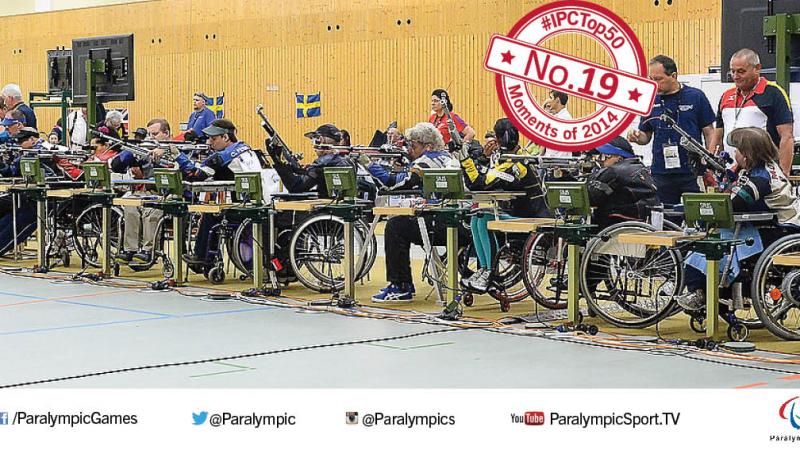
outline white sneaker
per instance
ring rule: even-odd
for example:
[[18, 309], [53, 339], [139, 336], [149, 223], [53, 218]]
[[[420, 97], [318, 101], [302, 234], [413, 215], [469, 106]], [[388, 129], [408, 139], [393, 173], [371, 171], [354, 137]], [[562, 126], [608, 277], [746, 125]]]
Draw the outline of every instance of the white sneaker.
[[473, 289], [473, 284], [480, 279], [485, 271], [488, 271], [488, 269], [482, 268], [478, 268], [472, 275], [466, 278], [461, 280], [461, 285], [469, 289]]
[[690, 292], [686, 294], [676, 296], [675, 298], [679, 306], [688, 311], [694, 311], [702, 309], [706, 303], [703, 290], [695, 290], [697, 291]]
[[485, 293], [488, 289], [489, 281], [491, 273], [490, 269], [482, 269], [479, 273], [479, 275], [476, 279], [472, 280], [469, 286], [471, 289], [479, 293]]

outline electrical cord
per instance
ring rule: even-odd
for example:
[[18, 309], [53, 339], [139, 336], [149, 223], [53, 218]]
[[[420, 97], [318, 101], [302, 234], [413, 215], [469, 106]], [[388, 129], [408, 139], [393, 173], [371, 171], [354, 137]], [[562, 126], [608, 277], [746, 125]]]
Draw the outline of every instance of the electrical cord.
[[[653, 355], [670, 356], [690, 356], [698, 353], [714, 357], [742, 361], [772, 364], [800, 364], [800, 359], [782, 359], [740, 354], [719, 349], [712, 353], [700, 348], [678, 346], [669, 341], [658, 343], [626, 342], [627, 338], [608, 333], [603, 334], [610, 336], [590, 336], [577, 331], [573, 336], [565, 335], [557, 339], [552, 336], [544, 335], [540, 332], [520, 331], [502, 323], [502, 319], [493, 321], [463, 317], [456, 321], [443, 322], [434, 315], [415, 311], [386, 313], [382, 311], [376, 311], [371, 307], [360, 307], [352, 309], [313, 306], [308, 304], [308, 300], [284, 295], [285, 301], [247, 298], [242, 296], [234, 295], [230, 299], [252, 304], [322, 312], [330, 312], [346, 316], [382, 319], [405, 323], [447, 325], [455, 329], [484, 329], [497, 332], [525, 336], [532, 336], [561, 341], [566, 337], [571, 342], [601, 347], [632, 351], [642, 351]], [[18, 273], [0, 270], [0, 272], [13, 276], [46, 279], [57, 281], [62, 280], [51, 275]], [[100, 286], [139, 289], [141, 286], [103, 280], [102, 282], [87, 282]], [[198, 295], [190, 293], [191, 289], [181, 288], [173, 288], [177, 294], [193, 298], [208, 297], [209, 291]], [[535, 310], [537, 321], [551, 330], [556, 330], [540, 318], [538, 304]], [[774, 369], [772, 370], [789, 374], [800, 374], [796, 372]], [[743, 364], [737, 365], [748, 369], [753, 367]], [[299, 303], [295, 304], [287, 303], [290, 299]], [[706, 360], [701, 358], [691, 358], [695, 359]]]
[[291, 347], [282, 349], [235, 355], [225, 356], [196, 360], [146, 365], [106, 370], [105, 371], [95, 372], [16, 383], [4, 385], [0, 385], [0, 389], [14, 388], [45, 384], [115, 374], [145, 370], [194, 365], [224, 361], [258, 357], [309, 350], [313, 350], [392, 341], [430, 335], [459, 331], [459, 329], [441, 329], [388, 337], [357, 340], [319, 344], [297, 347]]

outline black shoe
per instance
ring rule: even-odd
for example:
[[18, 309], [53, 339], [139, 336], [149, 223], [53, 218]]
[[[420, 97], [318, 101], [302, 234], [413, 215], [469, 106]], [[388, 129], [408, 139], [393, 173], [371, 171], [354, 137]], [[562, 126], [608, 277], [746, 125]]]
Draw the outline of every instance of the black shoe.
[[140, 264], [148, 264], [151, 262], [152, 256], [150, 252], [146, 252], [142, 251], [143, 252], [138, 252], [134, 254], [132, 258], [133, 262]]
[[200, 258], [193, 254], [186, 254], [182, 256], [183, 261], [190, 265], [201, 266], [210, 266], [212, 265], [211, 261], [201, 258]]
[[127, 263], [131, 262], [132, 259], [134, 255], [134, 251], [124, 251], [119, 253], [118, 253], [115, 258], [118, 261]]

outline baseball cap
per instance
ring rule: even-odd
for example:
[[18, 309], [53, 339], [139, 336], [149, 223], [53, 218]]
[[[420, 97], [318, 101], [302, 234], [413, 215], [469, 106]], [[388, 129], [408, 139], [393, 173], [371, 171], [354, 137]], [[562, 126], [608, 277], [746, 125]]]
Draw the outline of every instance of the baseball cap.
[[605, 144], [600, 146], [595, 149], [602, 154], [611, 155], [615, 155], [620, 156], [624, 158], [631, 158], [635, 156], [635, 155], [622, 149], [615, 146], [610, 144]]
[[23, 119], [23, 121], [11, 118], [4, 118], [0, 124], [7, 127], [16, 124], [20, 123], [24, 125], [25, 123]]
[[207, 136], [218, 136], [230, 133], [235, 133], [236, 129], [232, 122], [231, 122], [226, 119], [215, 119], [210, 126], [201, 131]]
[[341, 138], [341, 132], [335, 125], [331, 124], [323, 124], [314, 131], [305, 133], [304, 136], [312, 139], [318, 137], [326, 137], [339, 141]]

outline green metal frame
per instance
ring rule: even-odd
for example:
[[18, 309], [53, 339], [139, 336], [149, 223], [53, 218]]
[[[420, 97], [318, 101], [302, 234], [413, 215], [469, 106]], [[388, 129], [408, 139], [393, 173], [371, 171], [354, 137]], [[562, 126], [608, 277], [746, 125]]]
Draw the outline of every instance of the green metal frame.
[[92, 125], [96, 124], [96, 84], [97, 74], [104, 73], [106, 72], [106, 65], [104, 60], [87, 59], [85, 63], [87, 82], [87, 98], [86, 102], [87, 108], [87, 116], [88, 124]]
[[564, 239], [567, 243], [567, 320], [572, 326], [576, 326], [581, 322], [579, 302], [580, 298], [579, 279], [580, 251], [593, 236], [593, 233], [597, 226], [590, 224], [579, 224], [568, 223], [552, 226], [540, 227], [539, 231], [552, 233], [558, 238]]
[[[70, 106], [70, 101], [72, 98], [72, 92], [68, 90], [56, 93], [32, 92], [29, 93], [29, 106], [32, 108], [61, 108], [62, 129], [67, 130], [67, 118]], [[49, 101], [36, 101], [37, 98], [48, 99], [58, 95], [61, 97], [59, 102]], [[62, 132], [61, 140], [61, 144], [66, 146], [68, 141], [67, 140], [67, 132]]]
[[795, 35], [800, 36], [800, 14], [782, 14], [764, 17], [763, 30], [764, 37], [775, 37], [776, 73], [776, 81], [786, 92], [789, 96], [790, 70], [791, 35]]

